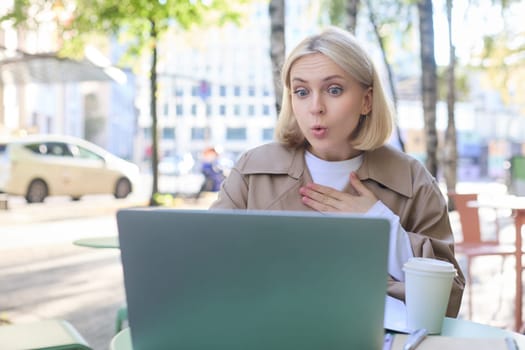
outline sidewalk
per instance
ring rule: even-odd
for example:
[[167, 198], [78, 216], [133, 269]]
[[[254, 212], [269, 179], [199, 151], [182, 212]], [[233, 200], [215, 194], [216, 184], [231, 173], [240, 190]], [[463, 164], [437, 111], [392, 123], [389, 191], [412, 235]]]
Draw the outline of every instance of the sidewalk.
[[[145, 207], [149, 206], [149, 196], [142, 194], [136, 194], [123, 199], [115, 199], [111, 196], [97, 195], [90, 196], [88, 198], [77, 201], [72, 201], [68, 198], [62, 197], [53, 197], [47, 198], [45, 203], [35, 203], [27, 205], [22, 197], [16, 196], [8, 197], [8, 209], [0, 209], [0, 223], [3, 225], [24, 224], [33, 222], [50, 221], [108, 215], [115, 213], [118, 209], [136, 207]], [[211, 203], [216, 197], [216, 193], [203, 193], [199, 199], [191, 198], [174, 197], [171, 202], [171, 206], [175, 208], [186, 209], [201, 209], [208, 208]]]
[[[68, 240], [55, 243], [50, 241], [40, 244], [2, 249], [2, 258], [0, 262], [0, 322], [21, 323], [47, 319], [64, 319], [70, 322], [82, 335], [94, 350], [107, 350], [114, 334], [117, 311], [125, 301], [124, 283], [119, 249], [97, 249], [75, 246]], [[117, 234], [114, 217], [116, 210], [126, 206], [134, 206], [141, 203], [132, 200], [116, 201], [100, 200], [96, 206], [91, 198], [89, 203], [62, 201], [56, 206], [46, 206], [45, 214], [41, 212], [45, 207], [21, 206], [8, 213], [3, 213], [5, 218], [12, 217], [10, 225], [4, 225], [0, 212], [1, 233], [10, 234], [19, 229], [33, 226], [31, 222], [39, 228], [52, 229], [54, 223], [48, 221], [57, 219], [57, 226], [62, 221], [68, 221], [78, 234], [93, 234], [93, 229], [108, 235]], [[199, 200], [175, 198], [174, 206], [179, 209], [207, 209], [217, 195], [212, 193], [205, 193]], [[68, 210], [63, 210], [66, 202]], [[74, 208], [71, 212], [69, 202]]]

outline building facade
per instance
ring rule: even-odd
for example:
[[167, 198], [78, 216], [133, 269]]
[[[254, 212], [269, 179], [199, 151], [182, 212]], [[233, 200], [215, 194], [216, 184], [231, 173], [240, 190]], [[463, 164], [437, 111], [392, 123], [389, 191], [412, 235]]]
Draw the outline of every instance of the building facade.
[[[177, 32], [168, 34], [161, 43], [158, 67], [159, 91], [157, 109], [158, 113], [160, 157], [176, 154], [190, 153], [198, 158], [203, 149], [213, 147], [232, 158], [249, 148], [272, 140], [277, 117], [276, 113], [270, 54], [270, 21], [267, 1], [255, 1], [247, 8], [246, 17], [241, 25], [228, 24], [220, 28], [195, 29], [185, 33]], [[299, 39], [315, 30], [318, 23], [316, 7], [316, 1], [287, 1], [286, 35], [287, 47], [294, 46]], [[137, 161], [147, 163], [151, 141], [151, 120], [149, 106], [149, 80], [140, 77], [138, 93], [139, 127], [136, 144], [140, 153]]]

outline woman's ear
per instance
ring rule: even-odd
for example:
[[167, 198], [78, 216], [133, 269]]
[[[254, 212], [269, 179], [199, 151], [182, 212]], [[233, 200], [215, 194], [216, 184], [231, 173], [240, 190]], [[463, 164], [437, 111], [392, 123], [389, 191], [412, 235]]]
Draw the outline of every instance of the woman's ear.
[[371, 112], [372, 108], [373, 95], [373, 91], [372, 87], [368, 87], [370, 88], [367, 88], [363, 95], [361, 113], [363, 115], [367, 115]]

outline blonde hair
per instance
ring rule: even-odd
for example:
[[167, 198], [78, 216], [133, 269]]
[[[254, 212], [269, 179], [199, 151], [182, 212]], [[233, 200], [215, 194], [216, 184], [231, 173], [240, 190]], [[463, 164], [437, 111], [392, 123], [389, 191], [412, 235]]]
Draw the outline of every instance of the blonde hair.
[[331, 59], [365, 88], [372, 88], [372, 105], [371, 112], [365, 117], [360, 117], [359, 125], [352, 135], [352, 145], [355, 149], [364, 150], [371, 150], [386, 144], [391, 134], [393, 126], [393, 114], [390, 102], [386, 96], [376, 69], [371, 59], [352, 34], [338, 28], [330, 27], [319, 34], [307, 37], [297, 45], [287, 58], [283, 66], [281, 74], [283, 89], [282, 107], [279, 116], [275, 132], [277, 140], [292, 147], [300, 147], [305, 145], [306, 140], [298, 125], [292, 109], [291, 96], [290, 72], [293, 65], [298, 59], [304, 56], [316, 53], [320, 53]]

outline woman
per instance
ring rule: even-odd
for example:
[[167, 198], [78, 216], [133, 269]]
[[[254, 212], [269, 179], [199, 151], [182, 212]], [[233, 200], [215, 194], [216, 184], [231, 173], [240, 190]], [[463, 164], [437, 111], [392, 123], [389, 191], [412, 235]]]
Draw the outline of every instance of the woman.
[[312, 210], [324, 212], [343, 212], [386, 217], [391, 223], [388, 265], [389, 279], [388, 294], [404, 301], [404, 274], [401, 267], [410, 257], [419, 256], [446, 260], [454, 264], [458, 272], [453, 285], [446, 316], [457, 317], [464, 286], [464, 278], [454, 256], [454, 243], [445, 200], [435, 180], [420, 162], [386, 145], [392, 130], [392, 113], [372, 60], [351, 34], [336, 28], [330, 28], [320, 34], [305, 38], [289, 55], [282, 69], [283, 103], [276, 129], [277, 142], [258, 147], [243, 154], [222, 185], [217, 201], [210, 208], [265, 210]]

